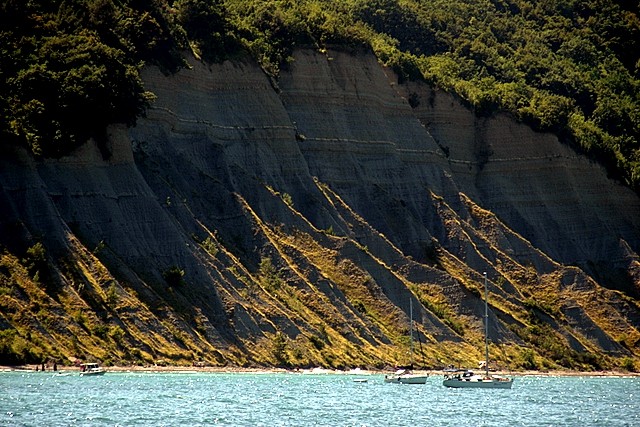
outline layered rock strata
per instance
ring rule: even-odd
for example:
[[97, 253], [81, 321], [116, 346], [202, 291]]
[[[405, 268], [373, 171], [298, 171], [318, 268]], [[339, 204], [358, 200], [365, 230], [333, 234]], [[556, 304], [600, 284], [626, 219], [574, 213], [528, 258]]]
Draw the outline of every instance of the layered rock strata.
[[[119, 321], [132, 344], [141, 346], [150, 354], [164, 354], [147, 336], [153, 335], [138, 318], [153, 315], [162, 334], [179, 347], [201, 354], [218, 351], [217, 361], [269, 360], [250, 346], [281, 332], [291, 344], [305, 336], [316, 347], [303, 356], [308, 363], [330, 363], [320, 357], [322, 346], [332, 343], [343, 364], [351, 360], [378, 363], [385, 358], [384, 347], [398, 345], [398, 330], [407, 324], [408, 301], [413, 298], [420, 337], [433, 346], [432, 361], [447, 353], [442, 343], [474, 344], [450, 318], [481, 319], [478, 286], [484, 271], [490, 273], [493, 299], [491, 334], [494, 341], [527, 346], [522, 335], [533, 300], [540, 316], [550, 316], [568, 347], [583, 353], [595, 349], [621, 355], [639, 351], [619, 344], [619, 336], [638, 337], [638, 308], [613, 288], [637, 298], [640, 288], [640, 197], [607, 177], [603, 168], [571, 150], [553, 135], [537, 133], [503, 115], [479, 119], [452, 96], [419, 83], [400, 83], [370, 55], [302, 50], [274, 84], [251, 60], [209, 65], [190, 59], [192, 67], [169, 77], [151, 66], [144, 73], [145, 84], [158, 99], [134, 129], [111, 128], [110, 159], [104, 159], [93, 142], [61, 160], [35, 160], [21, 152], [6, 153], [0, 169], [1, 243], [15, 250], [41, 239], [55, 257], [82, 246], [91, 262], [105, 266], [109, 278], [93, 284], [98, 295], [111, 283], [146, 306], [130, 316], [113, 309], [105, 318]], [[593, 303], [610, 308], [610, 314], [595, 316]], [[269, 273], [264, 260], [269, 260], [276, 273]], [[580, 295], [599, 294], [587, 301]]]

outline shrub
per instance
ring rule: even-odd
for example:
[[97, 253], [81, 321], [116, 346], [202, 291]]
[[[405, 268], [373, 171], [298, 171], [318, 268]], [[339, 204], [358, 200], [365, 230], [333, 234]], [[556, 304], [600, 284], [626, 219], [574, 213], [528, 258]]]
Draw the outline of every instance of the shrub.
[[0, 330], [0, 365], [17, 365], [25, 363], [32, 363], [40, 361], [42, 357], [41, 353], [30, 343], [22, 337], [20, 335], [16, 329], [7, 329], [5, 330]]
[[48, 266], [47, 262], [46, 251], [42, 243], [38, 242], [27, 249], [26, 258], [25, 262], [30, 275], [36, 281], [46, 280], [48, 271]]
[[282, 199], [288, 206], [293, 208], [293, 201], [291, 196], [287, 193], [283, 193], [282, 195]]
[[104, 339], [107, 337], [108, 331], [109, 331], [107, 326], [103, 324], [96, 324], [98, 325], [94, 325], [91, 329], [92, 334], [100, 338]]
[[637, 372], [635, 363], [633, 359], [629, 357], [625, 357], [622, 361], [621, 367], [625, 370], [629, 372]]
[[272, 338], [272, 353], [276, 360], [280, 363], [287, 363], [287, 358], [285, 350], [286, 350], [286, 340], [285, 336], [281, 332], [277, 332]]
[[314, 347], [318, 350], [322, 350], [324, 348], [325, 344], [325, 342], [320, 338], [314, 335], [313, 335], [309, 337], [309, 340]]
[[116, 285], [112, 283], [107, 290], [106, 295], [106, 300], [109, 306], [113, 308], [116, 306], [119, 300], [119, 297]]
[[183, 278], [185, 274], [184, 270], [176, 266], [173, 266], [168, 269], [162, 273], [162, 276], [168, 285], [172, 287], [176, 287], [180, 286], [184, 284]]
[[219, 250], [214, 240], [209, 236], [205, 239], [205, 240], [200, 243], [200, 246], [211, 256], [215, 258]]
[[538, 370], [538, 365], [535, 359], [535, 354], [533, 350], [529, 349], [524, 349], [520, 354], [518, 361], [518, 364], [523, 368], [529, 370]]
[[124, 330], [119, 326], [115, 325], [109, 328], [109, 335], [116, 343], [121, 344], [122, 344], [125, 334]]
[[282, 285], [282, 279], [280, 278], [278, 273], [273, 265], [270, 257], [266, 257], [261, 259], [259, 270], [261, 283], [264, 288], [269, 291], [274, 291], [280, 289]]
[[177, 19], [189, 36], [191, 40], [195, 42], [204, 59], [210, 62], [221, 62], [230, 54], [239, 49], [239, 45], [234, 36], [222, 0], [179, 0], [174, 5], [177, 11]]

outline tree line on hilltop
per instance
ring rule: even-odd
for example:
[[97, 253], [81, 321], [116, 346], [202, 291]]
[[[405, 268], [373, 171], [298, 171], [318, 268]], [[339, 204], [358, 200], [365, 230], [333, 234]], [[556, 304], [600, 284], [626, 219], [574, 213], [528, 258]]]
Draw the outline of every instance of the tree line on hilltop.
[[188, 48], [210, 63], [249, 54], [274, 78], [289, 62], [296, 46], [322, 50], [329, 47], [371, 50], [383, 64], [393, 67], [401, 79], [421, 80], [456, 94], [482, 117], [503, 110], [540, 131], [551, 131], [607, 166], [613, 176], [636, 190], [640, 189], [640, 24], [638, 2], [603, 0], [239, 0], [1, 0], [0, 9], [0, 130], [3, 144], [25, 144], [36, 156], [59, 157], [92, 138], [104, 142], [106, 126], [111, 123], [134, 124], [153, 100], [153, 94], [145, 90], [139, 71], [146, 64], [158, 65], [169, 74], [185, 65], [182, 53]]

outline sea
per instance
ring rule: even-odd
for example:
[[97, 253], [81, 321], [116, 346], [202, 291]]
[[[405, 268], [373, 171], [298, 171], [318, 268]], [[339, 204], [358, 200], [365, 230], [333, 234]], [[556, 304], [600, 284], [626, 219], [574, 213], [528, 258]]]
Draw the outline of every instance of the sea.
[[0, 426], [238, 426], [430, 426], [555, 426], [588, 427], [640, 426], [640, 377], [560, 376], [516, 376], [512, 390], [449, 389], [442, 386], [442, 375], [432, 375], [424, 385], [388, 384], [381, 374], [290, 373], [130, 372], [107, 372], [104, 376], [82, 377], [77, 373], [29, 372], [0, 372]]

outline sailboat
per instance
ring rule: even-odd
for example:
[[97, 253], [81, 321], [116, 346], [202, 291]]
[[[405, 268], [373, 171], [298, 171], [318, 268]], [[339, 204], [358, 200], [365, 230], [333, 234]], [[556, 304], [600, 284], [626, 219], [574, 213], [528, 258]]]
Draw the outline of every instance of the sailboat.
[[[384, 382], [387, 383], [416, 384], [425, 384], [429, 375], [425, 374], [415, 374], [410, 371], [411, 370], [401, 369], [390, 375], [385, 375]], [[413, 319], [412, 300], [410, 299], [410, 357], [411, 366], [413, 366]]]
[[484, 288], [485, 296], [484, 301], [485, 305], [484, 324], [485, 358], [484, 365], [485, 371], [484, 375], [480, 375], [468, 370], [445, 372], [445, 378], [443, 382], [443, 386], [454, 388], [484, 388], [507, 389], [511, 389], [513, 383], [513, 379], [496, 375], [489, 375], [489, 361], [488, 338], [488, 305], [487, 274], [485, 271], [484, 276]]

